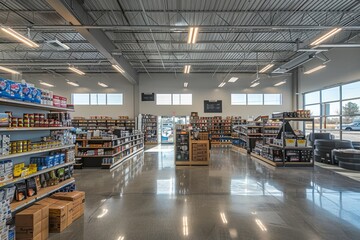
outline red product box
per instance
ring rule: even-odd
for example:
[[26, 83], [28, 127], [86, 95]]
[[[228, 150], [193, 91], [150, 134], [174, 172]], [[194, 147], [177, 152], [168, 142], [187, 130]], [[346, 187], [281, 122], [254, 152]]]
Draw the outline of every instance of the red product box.
[[61, 107], [61, 99], [62, 97], [55, 95], [53, 95], [53, 106], [60, 107]]
[[66, 108], [67, 106], [67, 98], [65, 97], [60, 97], [60, 105], [61, 107]]

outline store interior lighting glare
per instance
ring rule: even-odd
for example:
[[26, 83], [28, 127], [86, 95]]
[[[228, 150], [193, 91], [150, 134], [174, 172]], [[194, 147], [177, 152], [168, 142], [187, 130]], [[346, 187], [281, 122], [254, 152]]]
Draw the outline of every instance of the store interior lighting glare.
[[78, 69], [74, 67], [69, 67], [68, 69], [80, 75], [85, 75], [85, 73]]
[[286, 80], [284, 80], [279, 82], [275, 84], [273, 85], [275, 86], [280, 86], [286, 83]]
[[258, 86], [260, 84], [259, 80], [258, 82], [255, 82], [250, 85], [251, 88]]
[[198, 31], [199, 31], [198, 27], [190, 27], [189, 29], [188, 38], [188, 42], [186, 43], [191, 44], [195, 44], [197, 39]]
[[184, 88], [187, 88], [189, 83], [188, 82], [184, 82]]
[[4, 71], [12, 74], [20, 74], [20, 72], [14, 70], [4, 67], [0, 66], [0, 71]]
[[259, 71], [259, 73], [263, 73], [270, 69], [275, 65], [273, 64], [269, 64], [263, 68]]
[[119, 72], [122, 73], [126, 72], [119, 66], [114, 64], [114, 65], [111, 66]]
[[237, 77], [233, 77], [229, 79], [228, 82], [232, 82], [232, 83], [237, 81], [239, 79]]
[[318, 71], [326, 67], [326, 65], [320, 65], [318, 66], [313, 68], [309, 70], [304, 72], [304, 74], [310, 74], [314, 72]]
[[54, 85], [46, 82], [40, 81], [40, 84], [48, 87], [54, 87]]
[[189, 74], [190, 72], [191, 65], [185, 65], [184, 72], [185, 74]]
[[109, 86], [105, 84], [106, 83], [98, 82], [98, 85], [102, 87], [107, 88]]
[[342, 28], [334, 28], [334, 29], [320, 37], [314, 41], [309, 45], [314, 46], [318, 45], [323, 42], [329, 38], [333, 36], [342, 30]]
[[220, 87], [220, 88], [224, 86], [226, 83], [227, 82], [224, 82], [220, 83], [218, 87]]
[[77, 87], [79, 86], [79, 84], [75, 82], [69, 81], [67, 81], [67, 84]]
[[1, 30], [5, 32], [13, 37], [18, 40], [30, 47], [35, 48], [39, 47], [39, 45], [34, 42], [26, 37], [20, 34], [14, 30], [10, 28], [6, 27], [1, 27]]

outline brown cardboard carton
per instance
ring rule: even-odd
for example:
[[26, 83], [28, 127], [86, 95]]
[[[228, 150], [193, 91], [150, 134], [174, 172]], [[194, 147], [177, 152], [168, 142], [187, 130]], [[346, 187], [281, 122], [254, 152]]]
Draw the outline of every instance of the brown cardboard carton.
[[53, 194], [51, 197], [56, 199], [70, 201], [75, 201], [79, 199], [82, 201], [85, 199], [85, 192], [79, 191], [75, 191], [71, 192], [61, 192]]
[[57, 202], [49, 206], [49, 232], [57, 232], [55, 233], [61, 232], [67, 227], [67, 223], [68, 213], [67, 204], [63, 204]]
[[82, 205], [79, 205], [74, 208], [73, 217], [73, 221], [74, 221], [79, 218], [84, 214], [84, 204], [80, 204]]
[[31, 208], [38, 209], [42, 210], [41, 211], [41, 219], [48, 218], [49, 216], [49, 206], [47, 205], [40, 205], [36, 204], [32, 206], [31, 207]]
[[38, 236], [36, 235], [40, 235], [41, 238], [41, 221], [31, 226], [20, 226], [16, 225], [16, 239], [32, 239], [36, 237]]
[[41, 232], [42, 240], [44, 240], [48, 239], [49, 231], [49, 218], [46, 218], [42, 220], [41, 223]]
[[16, 234], [16, 239], [19, 240], [45, 240], [47, 239], [42, 239], [42, 235], [40, 234], [36, 235], [35, 237], [27, 238], [19, 238]]
[[73, 209], [73, 202], [70, 201], [58, 200], [55, 204], [61, 205], [65, 205], [67, 210], [67, 226], [71, 225], [73, 220], [72, 221]]
[[44, 205], [49, 206], [55, 203], [57, 200], [50, 198], [45, 198], [35, 203], [37, 205]]
[[20, 212], [15, 215], [15, 225], [18, 226], [33, 226], [37, 223], [41, 221], [42, 214], [42, 210], [40, 209], [30, 207]]

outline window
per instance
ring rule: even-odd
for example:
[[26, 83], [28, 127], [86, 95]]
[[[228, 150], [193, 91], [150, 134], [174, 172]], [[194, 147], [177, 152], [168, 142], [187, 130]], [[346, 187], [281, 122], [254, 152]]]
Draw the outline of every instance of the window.
[[344, 99], [359, 98], [360, 96], [360, 91], [359, 93], [360, 85], [360, 81], [356, 82], [348, 84], [342, 86], [342, 98]]
[[320, 103], [320, 91], [315, 91], [317, 92], [313, 92], [305, 94], [305, 103], [306, 105], [311, 104]]
[[80, 93], [82, 94], [77, 93], [73, 93], [72, 96], [72, 103], [75, 105], [123, 105], [123, 94], [121, 93], [113, 93], [109, 94], [103, 93]]
[[90, 94], [90, 105], [106, 105], [106, 94], [94, 93], [96, 94]]
[[263, 94], [249, 94], [248, 93], [247, 98], [248, 105], [263, 105]]
[[327, 89], [321, 91], [322, 97], [322, 102], [337, 101], [340, 99], [340, 89], [339, 87], [336, 87]]
[[112, 94], [107, 94], [107, 105], [123, 105], [123, 94], [114, 93]]
[[282, 103], [282, 95], [280, 94], [264, 94], [264, 105], [281, 105]]
[[175, 105], [192, 105], [192, 94], [173, 94], [172, 97], [173, 97], [172, 104]]
[[85, 93], [87, 94], [73, 93], [72, 96], [72, 103], [75, 105], [89, 105], [89, 94]]
[[311, 105], [305, 106], [305, 110], [310, 110], [310, 113], [312, 117], [315, 116], [320, 116], [320, 104], [314, 104], [316, 105]]
[[245, 94], [231, 94], [231, 105], [246, 105], [247, 103], [247, 95]]
[[171, 94], [156, 94], [156, 105], [172, 105], [172, 99]]

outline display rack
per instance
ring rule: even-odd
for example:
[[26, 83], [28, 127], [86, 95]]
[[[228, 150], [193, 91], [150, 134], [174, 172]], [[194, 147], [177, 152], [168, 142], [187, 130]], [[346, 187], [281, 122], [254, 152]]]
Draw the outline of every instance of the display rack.
[[[34, 110], [41, 110], [44, 112], [72, 112], [74, 109], [65, 108], [26, 102], [2, 98], [0, 98], [0, 105], [10, 107], [2, 108], [8, 111], [14, 111], [18, 113], [28, 113]], [[28, 137], [35, 138], [43, 135], [35, 132], [47, 132], [72, 129], [69, 127], [1, 127], [0, 132], [10, 135], [10, 140], [19, 138], [23, 139]], [[17, 211], [26, 207], [40, 199], [50, 195], [58, 190], [75, 182], [74, 178], [70, 178], [52, 186], [41, 188], [36, 195], [29, 197], [22, 201], [13, 201], [10, 205], [13, 214]], [[0, 155], [0, 161], [13, 160], [13, 164], [23, 162], [27, 165], [30, 161], [28, 156], [60, 150], [73, 149], [75, 145], [71, 144], [66, 144], [42, 149], [5, 155]], [[31, 174], [25, 176], [14, 178], [10, 180], [1, 182], [0, 184], [0, 188], [9, 187], [15, 184], [26, 180], [61, 168], [73, 166], [75, 161], [72, 159], [68, 159], [67, 162], [43, 169]]]
[[[175, 165], [180, 166], [188, 166], [203, 165], [201, 166], [209, 165], [210, 155], [209, 140], [193, 140], [191, 137], [191, 125], [187, 125], [177, 124], [175, 128]], [[205, 137], [205, 134], [202, 136]]]
[[154, 115], [146, 114], [142, 114], [144, 115], [141, 115], [142, 128], [144, 133], [144, 141], [145, 145], [149, 145], [158, 144], [158, 117]]
[[[143, 150], [144, 144], [144, 135], [141, 133], [134, 133], [134, 134], [112, 139], [97, 139], [76, 139], [77, 151], [76, 157], [78, 164], [84, 167], [91, 167], [112, 168], [120, 163], [124, 160], [130, 157]], [[78, 159], [81, 158], [81, 161]]]
[[112, 127], [116, 127], [120, 128], [124, 130], [134, 130], [135, 128], [135, 120], [131, 119], [73, 119], [72, 122], [72, 126], [78, 128], [80, 128], [84, 130], [107, 130], [111, 128]]
[[[277, 134], [273, 133], [271, 134], [275, 135], [271, 138], [268, 134], [263, 135], [263, 142], [258, 144], [254, 150], [251, 155], [265, 162], [277, 167], [281, 166], [286, 167], [298, 167], [296, 166], [306, 167], [306, 166], [310, 167], [314, 166], [314, 157], [313, 148], [305, 145], [303, 146], [294, 145], [292, 146], [287, 145], [286, 140], [287, 138], [286, 133], [290, 127], [290, 122], [294, 121], [297, 122], [312, 122], [312, 132], [314, 132], [314, 119], [310, 118], [280, 118], [278, 119], [273, 119], [281, 122], [281, 127]], [[272, 143], [271, 139], [276, 139], [275, 138], [281, 137], [281, 141], [277, 140], [277, 143], [281, 142], [281, 144]], [[292, 140], [291, 142], [298, 142], [299, 139], [301, 140], [306, 142], [305, 137], [301, 136], [300, 138]], [[266, 126], [262, 129], [273, 129], [273, 126]]]
[[241, 118], [242, 117], [231, 117], [232, 131], [232, 149], [236, 151], [238, 151], [242, 153], [247, 153], [248, 143], [247, 134], [243, 133], [241, 131], [243, 127], [244, 126], [248, 123], [247, 122], [246, 120]]
[[231, 130], [232, 126], [231, 122], [231, 118], [227, 117], [226, 119], [222, 119], [221, 115], [218, 117], [216, 116], [212, 118], [211, 129], [210, 133], [211, 135], [211, 142], [212, 146], [216, 146], [227, 145], [232, 144], [232, 132]]

